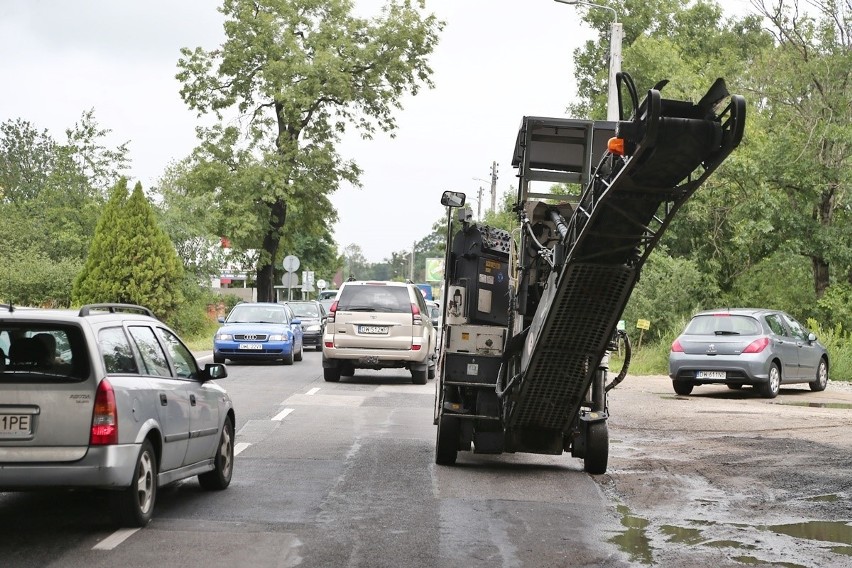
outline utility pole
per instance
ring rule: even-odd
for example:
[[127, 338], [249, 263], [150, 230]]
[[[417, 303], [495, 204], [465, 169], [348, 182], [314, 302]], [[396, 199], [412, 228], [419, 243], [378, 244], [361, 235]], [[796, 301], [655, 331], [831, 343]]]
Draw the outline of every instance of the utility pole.
[[411, 252], [410, 267], [410, 278], [411, 282], [414, 282], [415, 259], [415, 248], [417, 243], [415, 241], [412, 246]]
[[478, 190], [477, 207], [477, 220], [482, 220], [481, 213], [482, 196], [484, 189], [481, 185]]
[[496, 161], [493, 161], [491, 171], [491, 209], [492, 213], [496, 213], [496, 196], [497, 174], [497, 167], [498, 165]]

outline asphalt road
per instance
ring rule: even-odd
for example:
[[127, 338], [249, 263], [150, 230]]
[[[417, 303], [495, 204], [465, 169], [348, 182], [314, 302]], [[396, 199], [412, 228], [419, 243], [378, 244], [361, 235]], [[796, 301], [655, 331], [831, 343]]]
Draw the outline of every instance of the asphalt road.
[[596, 481], [582, 471], [582, 461], [566, 456], [513, 455], [483, 456], [460, 453], [456, 467], [434, 465], [433, 382], [417, 387], [406, 371], [364, 371], [339, 383], [323, 382], [319, 353], [310, 351], [295, 365], [228, 364], [230, 376], [221, 381], [235, 401], [237, 455], [233, 482], [226, 492], [202, 492], [195, 478], [160, 489], [153, 521], [142, 530], [118, 530], [111, 524], [104, 498], [96, 492], [0, 493], [0, 566], [77, 567], [333, 567], [512, 567], [625, 566], [633, 563], [611, 540], [625, 529]]

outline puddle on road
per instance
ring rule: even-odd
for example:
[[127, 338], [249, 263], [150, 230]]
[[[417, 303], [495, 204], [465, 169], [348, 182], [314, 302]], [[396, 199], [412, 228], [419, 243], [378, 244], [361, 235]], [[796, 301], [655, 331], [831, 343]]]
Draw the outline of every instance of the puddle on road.
[[646, 519], [632, 515], [627, 507], [622, 505], [618, 505], [617, 509], [621, 517], [621, 522], [622, 526], [626, 527], [626, 531], [608, 540], [621, 550], [629, 555], [631, 561], [648, 565], [652, 564], [653, 558], [651, 545], [645, 530], [649, 523]]
[[852, 403], [833, 403], [815, 402], [778, 401], [770, 403], [772, 404], [791, 406], [795, 406], [815, 408], [844, 409], [852, 409]]
[[693, 528], [687, 528], [670, 525], [663, 525], [660, 530], [663, 534], [668, 535], [668, 542], [683, 544], [697, 544], [705, 540], [702, 535], [701, 530]]
[[719, 540], [704, 543], [703, 545], [718, 548], [733, 548], [737, 549], [754, 550], [758, 548], [754, 545], [746, 544], [738, 541], [730, 540]]
[[807, 568], [806, 566], [794, 563], [782, 562], [769, 562], [750, 556], [737, 556], [732, 559], [743, 564], [749, 565], [772, 566], [777, 566], [787, 568]]
[[840, 496], [836, 494], [825, 494], [827, 495], [822, 495], [811, 497], [806, 499], [807, 501], [822, 502], [835, 502], [840, 500]]
[[843, 521], [809, 521], [807, 522], [766, 526], [760, 528], [767, 530], [797, 538], [827, 542], [837, 543], [847, 545], [852, 545], [852, 526]]

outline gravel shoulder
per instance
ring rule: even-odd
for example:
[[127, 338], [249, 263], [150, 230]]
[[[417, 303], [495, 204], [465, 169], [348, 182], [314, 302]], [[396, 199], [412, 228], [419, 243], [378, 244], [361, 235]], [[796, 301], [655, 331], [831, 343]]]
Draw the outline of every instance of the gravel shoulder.
[[763, 399], [753, 389], [731, 390], [723, 386], [698, 386], [689, 397], [674, 394], [669, 377], [663, 376], [630, 376], [609, 394], [610, 459], [607, 474], [595, 477], [604, 491], [616, 504], [624, 531], [612, 539], [635, 565], [687, 566], [852, 566], [852, 384], [830, 382], [825, 392], [812, 392], [806, 384], [783, 387], [777, 399]]

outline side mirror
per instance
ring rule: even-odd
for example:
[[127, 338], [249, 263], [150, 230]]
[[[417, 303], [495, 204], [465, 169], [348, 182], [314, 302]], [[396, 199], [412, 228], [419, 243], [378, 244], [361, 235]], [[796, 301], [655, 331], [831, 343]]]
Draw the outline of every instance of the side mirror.
[[441, 200], [441, 204], [448, 207], [460, 207], [464, 206], [466, 198], [466, 194], [462, 192], [444, 191]]
[[815, 342], [817, 339], [816, 335], [812, 332], [808, 334], [808, 341], [811, 342]]
[[222, 324], [225, 322], [225, 317], [223, 316], [218, 316], [217, 321]]
[[291, 325], [301, 325], [301, 323], [302, 323], [300, 318], [295, 318], [290, 321]]
[[227, 370], [224, 364], [218, 363], [209, 363], [205, 365], [203, 372], [203, 380], [212, 380], [226, 378], [228, 375]]

